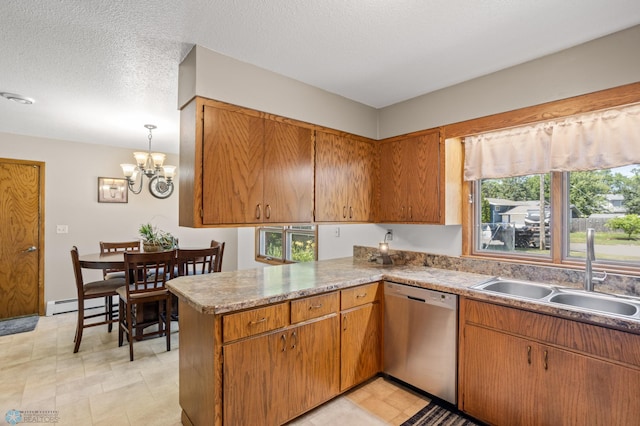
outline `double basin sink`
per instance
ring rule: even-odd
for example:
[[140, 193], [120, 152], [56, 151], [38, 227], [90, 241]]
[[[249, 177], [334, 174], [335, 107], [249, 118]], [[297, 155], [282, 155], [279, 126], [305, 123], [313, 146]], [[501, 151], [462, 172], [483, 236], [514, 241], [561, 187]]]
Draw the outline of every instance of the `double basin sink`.
[[581, 290], [525, 281], [496, 278], [486, 282], [473, 286], [473, 288], [499, 294], [554, 304], [568, 306], [580, 309], [621, 316], [629, 318], [640, 319], [640, 300], [633, 300], [629, 298], [598, 293], [588, 292]]

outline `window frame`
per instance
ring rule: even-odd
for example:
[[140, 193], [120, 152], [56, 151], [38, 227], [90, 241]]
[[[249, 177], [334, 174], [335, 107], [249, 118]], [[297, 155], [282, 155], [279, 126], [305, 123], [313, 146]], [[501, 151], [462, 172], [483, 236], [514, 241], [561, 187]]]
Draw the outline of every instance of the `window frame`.
[[[287, 258], [291, 252], [289, 245], [290, 236], [294, 234], [304, 234], [313, 235], [314, 239], [314, 261], [318, 260], [318, 228], [317, 224], [302, 224], [274, 225], [267, 224], [255, 227], [255, 261], [268, 264], [275, 265], [301, 263]], [[263, 230], [271, 230], [275, 232], [280, 231], [282, 236], [282, 258], [274, 258], [261, 253], [261, 235]], [[312, 226], [313, 230], [301, 230], [295, 228], [302, 226]]]
[[[556, 118], [566, 117], [640, 102], [640, 81], [600, 91], [523, 108], [444, 126], [443, 131], [447, 138], [460, 138], [483, 132], [496, 131], [503, 129], [546, 121], [551, 117]], [[475, 236], [474, 193], [474, 182], [462, 181], [463, 200], [469, 201], [462, 204], [462, 256], [521, 263], [580, 269], [584, 269], [584, 261], [564, 258], [566, 239], [562, 234], [568, 223], [568, 212], [564, 205], [563, 198], [568, 190], [568, 175], [558, 172], [552, 172], [552, 179], [550, 195], [553, 222], [550, 229], [551, 239], [551, 258], [537, 259], [527, 256], [497, 256], [492, 253], [475, 253]], [[640, 267], [601, 262], [601, 266], [606, 267], [607, 271], [640, 276]]]
[[[472, 189], [470, 200], [472, 200], [471, 206], [470, 225], [472, 237], [469, 256], [506, 261], [516, 261], [521, 263], [542, 264], [580, 269], [584, 268], [585, 261], [580, 258], [569, 256], [570, 232], [570, 200], [569, 196], [570, 186], [570, 172], [551, 172], [551, 188], [550, 192], [551, 218], [551, 225], [549, 230], [551, 241], [549, 256], [526, 255], [524, 254], [482, 250], [478, 250], [476, 245], [480, 237], [478, 228], [476, 224], [476, 218], [480, 217], [480, 198], [478, 181], [469, 182]], [[640, 275], [640, 265], [634, 266], [635, 261], [606, 260], [598, 259], [598, 267], [603, 268], [610, 272], [614, 272]]]

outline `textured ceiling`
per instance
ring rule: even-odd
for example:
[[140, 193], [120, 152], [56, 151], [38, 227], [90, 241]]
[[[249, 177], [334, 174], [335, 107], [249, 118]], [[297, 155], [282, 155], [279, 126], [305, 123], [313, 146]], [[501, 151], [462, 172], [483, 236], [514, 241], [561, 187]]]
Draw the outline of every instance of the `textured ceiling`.
[[228, 55], [354, 100], [378, 108], [527, 61], [639, 24], [640, 1], [636, 0], [240, 0], [147, 0], [125, 1], [85, 0], [3, 0], [0, 7], [0, 92], [18, 93], [35, 99], [33, 106], [20, 105], [0, 98], [0, 132], [5, 132], [145, 149], [147, 142], [146, 122], [158, 125], [153, 141], [155, 150], [178, 152], [179, 115], [177, 105], [178, 65], [194, 44]]

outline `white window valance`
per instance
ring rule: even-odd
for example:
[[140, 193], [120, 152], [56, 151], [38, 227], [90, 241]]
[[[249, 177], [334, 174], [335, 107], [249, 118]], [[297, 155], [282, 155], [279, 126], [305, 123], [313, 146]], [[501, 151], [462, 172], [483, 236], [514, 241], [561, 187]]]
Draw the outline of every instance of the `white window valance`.
[[499, 178], [543, 173], [602, 169], [640, 163], [640, 104], [627, 107], [606, 110], [544, 123], [477, 135], [465, 138], [465, 180], [474, 180], [486, 178]]

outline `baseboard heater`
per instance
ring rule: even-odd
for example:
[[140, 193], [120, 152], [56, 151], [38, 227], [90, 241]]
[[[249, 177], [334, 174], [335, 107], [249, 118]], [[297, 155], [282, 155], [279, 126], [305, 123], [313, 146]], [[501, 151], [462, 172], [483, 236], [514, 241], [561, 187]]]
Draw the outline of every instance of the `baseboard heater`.
[[[46, 307], [46, 311], [45, 315], [50, 316], [65, 313], [73, 312], [77, 312], [78, 308], [78, 303], [77, 298], [62, 300], [48, 301]], [[90, 309], [98, 309], [96, 308], [104, 309], [104, 298], [98, 299], [90, 299], [85, 301], [85, 310]]]

